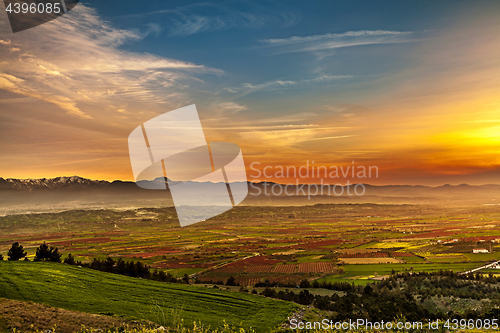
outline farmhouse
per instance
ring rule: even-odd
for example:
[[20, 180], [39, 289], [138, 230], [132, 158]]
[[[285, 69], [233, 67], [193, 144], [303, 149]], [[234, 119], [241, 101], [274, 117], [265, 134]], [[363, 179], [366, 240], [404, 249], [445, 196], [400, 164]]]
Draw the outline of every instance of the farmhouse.
[[474, 248], [473, 251], [473, 253], [488, 253], [490, 252], [486, 249], [482, 248]]

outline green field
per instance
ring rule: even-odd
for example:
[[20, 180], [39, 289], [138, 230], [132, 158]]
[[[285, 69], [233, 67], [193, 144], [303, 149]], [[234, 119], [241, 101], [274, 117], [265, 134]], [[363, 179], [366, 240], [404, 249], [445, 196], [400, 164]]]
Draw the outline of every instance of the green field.
[[131, 319], [145, 319], [161, 325], [173, 327], [182, 319], [186, 327], [200, 321], [204, 326], [218, 327], [226, 323], [247, 328], [252, 327], [257, 331], [265, 332], [280, 325], [295, 308], [292, 303], [246, 294], [186, 285], [157, 282], [96, 271], [63, 264], [24, 262], [5, 262], [0, 262], [0, 298], [5, 298], [23, 301], [31, 301], [65, 309], [90, 313], [113, 315]]
[[338, 282], [347, 282], [364, 285], [375, 281], [370, 279], [376, 276], [374, 275], [381, 276], [391, 274], [392, 268], [397, 272], [404, 272], [406, 268], [409, 272], [412, 267], [414, 272], [427, 272], [443, 270], [465, 271], [479, 266], [477, 263], [455, 263], [453, 264], [384, 264], [350, 265], [344, 265], [345, 273], [328, 276], [317, 281]]
[[402, 257], [398, 258], [401, 259], [408, 263], [421, 263], [425, 262], [425, 259], [417, 256], [412, 256], [410, 257]]
[[175, 277], [180, 278], [184, 276], [185, 274], [189, 275], [205, 270], [201, 268], [185, 268], [183, 269], [170, 269], [164, 270], [167, 272], [171, 274]]
[[491, 253], [480, 253], [478, 254], [468, 253], [464, 255], [468, 258], [470, 259], [468, 260], [475, 261], [481, 261], [481, 262], [493, 260], [500, 260], [500, 252], [495, 252]]

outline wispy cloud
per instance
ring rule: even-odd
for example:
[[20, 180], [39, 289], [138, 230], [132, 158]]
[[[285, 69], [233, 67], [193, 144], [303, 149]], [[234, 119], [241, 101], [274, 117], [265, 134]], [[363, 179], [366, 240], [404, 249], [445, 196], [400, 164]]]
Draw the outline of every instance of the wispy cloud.
[[275, 80], [257, 84], [245, 83], [238, 87], [226, 88], [224, 91], [240, 95], [239, 97], [243, 96], [259, 91], [267, 91], [283, 89], [295, 87], [302, 87], [313, 84], [326, 83], [331, 81], [354, 78], [352, 75], [323, 75], [309, 79], [293, 80]]
[[221, 113], [228, 114], [232, 114], [240, 112], [248, 109], [248, 107], [234, 102], [222, 102], [224, 103], [219, 103], [215, 105], [215, 108], [221, 112]]
[[336, 34], [329, 33], [320, 35], [302, 36], [295, 36], [284, 38], [273, 38], [261, 40], [262, 43], [275, 47], [280, 47], [280, 53], [292, 52], [319, 51], [352, 46], [373, 44], [396, 43], [408, 42], [414, 40], [415, 32], [409, 31], [365, 30], [359, 31], [349, 31], [344, 33]]
[[377, 30], [371, 31], [365, 30], [360, 31], [351, 31], [339, 34], [335, 34], [329, 33], [320, 35], [304, 36], [293, 36], [288, 38], [278, 39], [266, 39], [262, 41], [271, 44], [278, 44], [282, 45], [287, 44], [291, 44], [307, 42], [328, 40], [346, 38], [362, 37], [371, 36], [398, 36], [410, 34], [413, 32], [403, 32], [395, 31]]
[[359, 136], [357, 135], [344, 135], [340, 136], [335, 136], [323, 137], [315, 138], [304, 140], [305, 141], [314, 141], [323, 140], [338, 139], [354, 137]]
[[314, 141], [332, 139], [340, 139], [354, 137], [358, 135], [331, 135], [331, 134], [340, 132], [344, 128], [335, 127], [330, 127], [302, 128], [282, 129], [278, 130], [274, 129], [262, 128], [259, 130], [241, 132], [239, 135], [246, 141], [250, 141], [254, 145], [265, 145], [272, 142], [273, 147], [281, 147], [285, 146], [288, 147], [295, 144], [310, 141]]
[[198, 3], [179, 7], [172, 9], [161, 9], [153, 11], [133, 14], [125, 17], [130, 17], [167, 16], [169, 20], [163, 20], [168, 34], [172, 36], [187, 36], [202, 32], [220, 30], [233, 28], [250, 29], [257, 29], [272, 26], [283, 26], [288, 27], [293, 25], [300, 20], [299, 16], [282, 8], [274, 9], [253, 4], [246, 4], [248, 10], [239, 9], [229, 3], [222, 4], [212, 3]]
[[201, 32], [233, 28], [256, 29], [261, 28], [268, 25], [269, 18], [247, 13], [236, 12], [224, 15], [208, 16], [193, 14], [188, 15], [182, 14], [177, 16], [169, 30], [170, 36], [186, 36]]
[[[184, 97], [182, 89], [188, 82], [201, 81], [195, 76], [201, 73], [223, 74], [221, 70], [208, 68], [202, 65], [157, 56], [145, 53], [136, 53], [124, 51], [119, 47], [125, 43], [137, 41], [152, 33], [157, 33], [160, 27], [153, 25], [142, 31], [134, 31], [114, 28], [98, 16], [94, 10], [83, 5], [79, 5], [70, 13], [58, 19], [0, 42], [0, 88], [18, 94], [39, 99], [57, 105], [71, 115], [89, 119], [94, 117], [79, 104], [89, 103], [106, 107], [117, 103], [122, 104], [128, 99], [137, 102], [165, 103], [167, 96], [172, 100]], [[1, 20], [0, 31], [2, 35], [10, 34], [7, 20]]]

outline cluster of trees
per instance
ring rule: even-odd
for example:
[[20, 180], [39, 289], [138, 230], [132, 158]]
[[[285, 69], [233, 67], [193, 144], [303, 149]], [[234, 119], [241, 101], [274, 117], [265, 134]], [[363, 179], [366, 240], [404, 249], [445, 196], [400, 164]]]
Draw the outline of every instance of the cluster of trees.
[[[76, 261], [74, 255], [70, 254], [64, 260], [64, 264], [74, 265], [111, 273], [160, 281], [178, 283], [189, 283], [189, 278], [186, 274], [182, 279], [177, 279], [172, 275], [156, 269], [152, 272], [150, 266], [139, 261], [135, 262], [133, 261], [127, 262], [120, 258], [116, 261], [110, 257], [103, 260], [95, 258], [91, 263], [83, 263], [80, 261]], [[37, 248], [35, 257], [33, 261], [41, 261], [56, 262], [60, 263], [62, 255], [57, 248], [43, 243]], [[17, 242], [12, 245], [8, 253], [8, 260], [11, 261], [28, 260], [26, 257], [27, 254], [22, 245]], [[0, 260], [3, 260], [3, 256], [0, 255]]]
[[[37, 248], [35, 258], [34, 256], [34, 261], [40, 261], [61, 262], [61, 255], [56, 246], [55, 249], [52, 245], [50, 248], [47, 244], [43, 243]], [[25, 261], [27, 261], [27, 253], [22, 245], [17, 242], [14, 242], [8, 252], [7, 256], [9, 261], [18, 261], [24, 258]], [[0, 261], [4, 261], [3, 255], [0, 254]]]
[[412, 293], [420, 296], [420, 301], [424, 302], [425, 300], [435, 296], [440, 297], [451, 297], [480, 300], [489, 299], [492, 306], [500, 306], [500, 278], [495, 276], [491, 273], [487, 275], [479, 273], [461, 274], [450, 271], [439, 271], [441, 272], [429, 273], [425, 272], [412, 274], [406, 273], [392, 275], [390, 279], [382, 281], [380, 285], [388, 288], [403, 288]]
[[296, 294], [292, 291], [286, 290], [285, 291], [281, 290], [277, 292], [273, 288], [267, 287], [259, 294], [264, 296], [293, 302], [304, 305], [309, 305], [313, 303], [316, 297], [307, 290], [303, 290]]
[[[253, 286], [258, 287], [264, 287], [273, 288], [277, 287], [284, 288], [322, 288], [331, 290], [346, 291], [352, 291], [356, 290], [356, 286], [352, 285], [347, 282], [322, 282], [314, 281], [311, 283], [308, 279], [303, 279], [299, 284], [292, 282], [287, 283], [285, 282], [280, 282], [272, 281], [267, 280], [258, 282]], [[207, 283], [219, 285], [235, 286], [239, 286], [235, 279], [232, 275], [225, 283], [222, 279], [216, 280], [205, 280], [201, 281], [196, 279], [195, 283], [200, 284], [207, 284]]]
[[323, 281], [323, 282], [314, 281], [311, 283], [308, 279], [304, 279], [298, 284], [294, 283], [270, 282], [268, 279], [263, 282], [258, 282], [254, 287], [276, 287], [293, 288], [297, 287], [302, 288], [321, 288], [330, 290], [345, 291], [353, 291], [357, 290], [355, 285], [353, 285], [347, 282], [333, 282], [335, 283]]
[[217, 285], [236, 286], [240, 286], [240, 284], [236, 282], [236, 279], [232, 276], [224, 282], [222, 279], [214, 280], [204, 280], [202, 281], [197, 278], [196, 278], [194, 283], [197, 284], [212, 284]]
[[[361, 318], [373, 321], [390, 321], [402, 316], [411, 321], [420, 321], [426, 319], [464, 319], [497, 318], [500, 313], [500, 279], [491, 274], [487, 275], [479, 274], [460, 275], [451, 271], [441, 271], [437, 272], [408, 273], [395, 274], [386, 279], [363, 286], [346, 283], [321, 283], [304, 280], [298, 285], [302, 288], [325, 288], [339, 291], [331, 296], [312, 295], [308, 290], [302, 290], [298, 294], [288, 290], [275, 291], [276, 284], [268, 281], [258, 284], [266, 288], [260, 294], [264, 296], [290, 301], [305, 305], [310, 305], [323, 310], [329, 310], [332, 314], [329, 319], [336, 321], [342, 321], [351, 318]], [[433, 311], [429, 311], [425, 303], [432, 296], [442, 297], [453, 296], [455, 300], [462, 299], [472, 299], [483, 300], [482, 306], [475, 309], [465, 309], [460, 313]], [[489, 299], [489, 303], [483, 301]]]
[[101, 260], [95, 257], [91, 263], [83, 263], [80, 261], [75, 261], [74, 255], [69, 254], [64, 263], [72, 265], [76, 265], [92, 269], [116, 274], [153, 280], [165, 282], [180, 283], [189, 283], [189, 278], [186, 274], [182, 279], [175, 278], [172, 274], [157, 270], [152, 271], [150, 266], [139, 261], [131, 261], [127, 262], [120, 258], [116, 260], [110, 257], [106, 258], [105, 260]]

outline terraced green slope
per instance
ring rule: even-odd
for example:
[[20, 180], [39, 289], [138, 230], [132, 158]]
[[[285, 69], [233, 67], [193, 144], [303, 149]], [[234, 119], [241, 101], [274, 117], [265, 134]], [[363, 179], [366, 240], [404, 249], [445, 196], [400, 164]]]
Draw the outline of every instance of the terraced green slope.
[[291, 303], [252, 295], [186, 285], [165, 283], [121, 276], [63, 264], [24, 262], [5, 262], [0, 262], [0, 298], [5, 298], [24, 301], [31, 301], [65, 309], [91, 313], [101, 313], [148, 320], [164, 325], [173, 326], [182, 319], [185, 326], [190, 326], [195, 322], [200, 323], [204, 326], [218, 327], [226, 323], [247, 328], [252, 327], [257, 331], [267, 331], [280, 325], [293, 310], [295, 306]]

